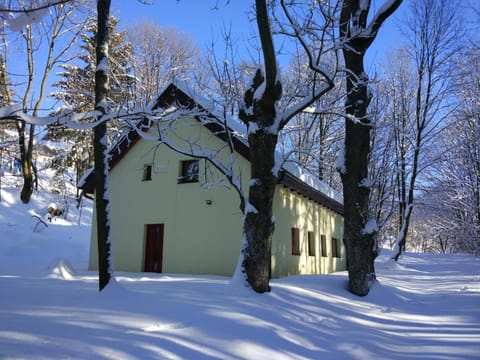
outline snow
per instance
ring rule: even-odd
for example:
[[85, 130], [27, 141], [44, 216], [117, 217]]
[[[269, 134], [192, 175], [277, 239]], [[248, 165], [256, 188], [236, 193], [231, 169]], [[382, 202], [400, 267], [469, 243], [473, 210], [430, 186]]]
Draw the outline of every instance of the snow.
[[362, 234], [373, 234], [377, 232], [378, 230], [378, 226], [376, 221], [374, 218], [370, 218], [367, 222], [362, 230]]
[[[282, 155], [278, 154], [280, 156], [276, 156], [276, 164], [281, 164], [282, 168], [286, 170], [308, 185], [319, 191], [325, 195], [343, 204], [343, 195], [332, 188], [324, 182], [317, 178], [318, 177], [307, 171], [296, 162], [287, 160], [283, 163], [277, 160]], [[276, 168], [273, 170], [276, 171]]]
[[256, 214], [258, 213], [258, 211], [251, 203], [247, 201], [245, 207], [245, 214], [251, 213]]
[[87, 270], [92, 204], [88, 199], [78, 211], [72, 197], [68, 219], [58, 218], [38, 232], [32, 231], [38, 221], [32, 215], [44, 216], [50, 203], [60, 203], [59, 197], [42, 190], [48, 188], [45, 177], [40, 183], [40, 191], [34, 193], [31, 203], [26, 205], [19, 202], [20, 179], [8, 173], [1, 177], [0, 228], [0, 359], [32, 359], [281, 359], [478, 359], [480, 352], [480, 258], [468, 255], [405, 254], [398, 263], [391, 261], [389, 252], [384, 251], [376, 261], [377, 280], [367, 297], [358, 297], [347, 292], [347, 272], [315, 276], [295, 276], [271, 281], [272, 292], [264, 295], [255, 294], [245, 286], [244, 277], [239, 273], [235, 284], [225, 277], [200, 275], [137, 273], [116, 272], [116, 281], [99, 294], [97, 273]]
[[[9, 27], [11, 31], [16, 32], [22, 31], [23, 28], [30, 24], [40, 22], [48, 11], [48, 7], [45, 7], [38, 9], [24, 13], [21, 13], [15, 17], [10, 18], [8, 21]], [[36, 6], [41, 7], [47, 4], [40, 3]]]
[[251, 187], [256, 186], [260, 186], [262, 182], [261, 181], [260, 179], [256, 178], [252, 178], [250, 181], [250, 185]]
[[97, 66], [96, 70], [97, 72], [101, 72], [106, 76], [107, 73], [108, 75], [108, 59], [109, 58], [105, 57], [101, 59], [101, 60]]
[[336, 167], [338, 171], [342, 174], [346, 174], [347, 172], [345, 161], [345, 150], [344, 146], [343, 146], [338, 153], [336, 163]]
[[370, 178], [365, 178], [361, 180], [359, 184], [359, 187], [370, 188], [374, 185], [374, 181]]

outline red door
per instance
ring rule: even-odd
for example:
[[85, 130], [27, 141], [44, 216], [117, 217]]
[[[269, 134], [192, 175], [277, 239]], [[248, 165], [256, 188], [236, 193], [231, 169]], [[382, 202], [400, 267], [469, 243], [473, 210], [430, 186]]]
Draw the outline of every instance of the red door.
[[163, 244], [164, 224], [147, 224], [146, 227], [146, 240], [145, 257], [145, 261], [144, 272], [153, 272], [162, 273]]

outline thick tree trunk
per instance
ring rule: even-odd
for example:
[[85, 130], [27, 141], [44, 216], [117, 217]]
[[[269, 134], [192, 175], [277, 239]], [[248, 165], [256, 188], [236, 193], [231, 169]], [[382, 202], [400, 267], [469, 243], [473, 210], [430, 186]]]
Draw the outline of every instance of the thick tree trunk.
[[381, 25], [398, 7], [403, 0], [396, 0], [390, 1], [388, 6], [384, 6], [374, 17], [371, 25], [367, 26], [368, 15], [370, 8], [370, 1], [364, 2], [357, 0], [344, 0], [342, 6], [340, 21], [340, 35], [343, 41], [343, 53], [347, 72], [346, 79], [347, 97], [345, 107], [347, 115], [345, 131], [345, 163], [341, 172], [344, 196], [344, 240], [346, 248], [350, 291], [355, 294], [361, 296], [366, 296], [375, 277], [374, 261], [377, 254], [376, 229], [371, 226], [365, 227], [372, 217], [369, 213], [369, 198], [370, 192], [368, 176], [368, 166], [370, 147], [371, 120], [367, 114], [367, 110], [371, 99], [368, 90], [368, 78], [364, 69], [364, 57], [367, 50], [375, 38]]
[[344, 215], [345, 221], [344, 232], [350, 288], [353, 293], [362, 296], [367, 295], [371, 284], [375, 277], [374, 261], [376, 254], [375, 233], [365, 233], [365, 225], [369, 218], [368, 208], [370, 188], [360, 186], [361, 182], [368, 177], [367, 169], [369, 149], [370, 129], [368, 125], [356, 124], [347, 119], [345, 146], [345, 163], [347, 172], [341, 176], [344, 190]]
[[368, 162], [370, 135], [370, 126], [362, 123], [355, 123], [348, 119], [346, 123], [345, 148], [345, 165], [347, 172], [341, 174], [344, 192], [344, 237], [346, 249], [350, 289], [353, 293], [362, 296], [367, 295], [371, 284], [375, 279], [374, 261], [376, 256], [375, 232], [365, 232], [365, 226], [369, 218], [369, 200], [370, 188], [359, 185], [368, 177]]
[[377, 253], [375, 240], [376, 232], [365, 231], [365, 225], [370, 220], [369, 207], [370, 188], [362, 185], [368, 177], [368, 162], [370, 150], [370, 135], [371, 127], [370, 120], [367, 114], [367, 108], [370, 101], [367, 87], [368, 79], [364, 71], [363, 62], [364, 52], [345, 49], [344, 54], [346, 66], [351, 72], [347, 73], [347, 90], [346, 111], [349, 116], [346, 121], [345, 134], [345, 166], [346, 172], [341, 173], [344, 192], [344, 236], [347, 255], [347, 264], [349, 276], [349, 283], [351, 292], [357, 295], [363, 296], [368, 294], [371, 284], [375, 279], [374, 261]]
[[277, 182], [277, 177], [272, 173], [275, 163], [274, 155], [277, 142], [277, 136], [262, 130], [250, 134], [248, 139], [251, 153], [251, 182], [249, 190], [249, 206], [246, 207], [244, 225], [243, 231], [247, 244], [244, 255], [244, 267], [248, 283], [257, 292], [261, 293], [270, 291], [269, 282], [271, 271], [271, 246], [274, 229], [273, 208], [273, 203], [275, 187]]
[[[94, 128], [95, 191], [96, 209], [97, 234], [99, 271], [99, 290], [101, 291], [109, 282], [113, 273], [111, 261], [111, 239], [108, 184], [108, 169], [107, 148], [106, 123], [102, 122]], [[107, 96], [108, 84], [108, 74], [105, 66], [98, 66], [107, 63], [108, 55], [108, 24], [110, 8], [110, 0], [97, 0], [98, 29], [96, 54], [97, 58], [97, 69], [95, 75], [95, 99], [96, 109], [102, 113], [105, 112], [104, 104]]]
[[[276, 116], [276, 103], [281, 97], [282, 87], [277, 78], [277, 66], [273, 40], [271, 35], [266, 0], [255, 0], [256, 7], [257, 23], [263, 51], [265, 66], [265, 75], [259, 68], [254, 77], [252, 85], [246, 92], [244, 98], [246, 108], [241, 110], [239, 116], [248, 128], [248, 140], [250, 151], [250, 157], [251, 179], [249, 187], [249, 196], [246, 203], [243, 233], [246, 244], [243, 253], [243, 260], [242, 267], [248, 283], [254, 291], [261, 293], [270, 291], [269, 281], [271, 273], [271, 247], [274, 228], [273, 207], [274, 194], [278, 176], [274, 173], [275, 165], [275, 153], [278, 137], [279, 125], [275, 124]], [[260, 95], [258, 92], [262, 84], [264, 88]]]

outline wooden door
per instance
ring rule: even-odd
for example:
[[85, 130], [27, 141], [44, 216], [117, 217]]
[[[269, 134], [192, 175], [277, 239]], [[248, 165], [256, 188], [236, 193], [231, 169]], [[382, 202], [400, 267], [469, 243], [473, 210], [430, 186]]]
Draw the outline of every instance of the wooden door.
[[144, 272], [153, 272], [162, 273], [163, 246], [164, 224], [147, 224], [146, 227], [146, 244], [145, 251]]

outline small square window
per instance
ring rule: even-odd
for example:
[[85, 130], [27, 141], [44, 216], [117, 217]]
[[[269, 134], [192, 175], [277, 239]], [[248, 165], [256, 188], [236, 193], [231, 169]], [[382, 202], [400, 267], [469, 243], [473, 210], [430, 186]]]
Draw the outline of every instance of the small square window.
[[145, 164], [143, 170], [142, 182], [143, 181], [151, 181], [152, 179], [152, 165], [150, 164]]
[[308, 255], [311, 256], [315, 256], [316, 254], [315, 234], [315, 233], [310, 231], [308, 233]]
[[336, 238], [332, 238], [332, 257], [338, 258], [340, 257], [339, 240]]
[[292, 255], [300, 255], [300, 251], [299, 234], [299, 229], [297, 228], [292, 228], [291, 231], [291, 237], [292, 249], [291, 251]]
[[181, 161], [180, 170], [180, 175], [178, 179], [178, 183], [183, 183], [198, 182], [199, 180], [199, 161], [197, 160], [187, 160], [185, 161]]
[[321, 235], [321, 256], [323, 257], [327, 257], [327, 252], [326, 241], [326, 237], [325, 235]]

